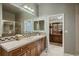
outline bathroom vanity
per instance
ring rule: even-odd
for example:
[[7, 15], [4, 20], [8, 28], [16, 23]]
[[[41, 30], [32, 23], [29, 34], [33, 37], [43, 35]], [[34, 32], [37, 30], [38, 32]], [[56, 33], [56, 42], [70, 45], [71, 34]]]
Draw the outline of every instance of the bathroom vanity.
[[3, 56], [38, 56], [43, 52], [41, 51], [45, 50], [46, 46], [46, 36], [44, 35], [36, 35], [38, 36], [33, 36], [26, 38], [21, 39], [23, 40], [18, 40], [4, 43], [0, 44], [1, 48], [0, 46], [0, 55]]

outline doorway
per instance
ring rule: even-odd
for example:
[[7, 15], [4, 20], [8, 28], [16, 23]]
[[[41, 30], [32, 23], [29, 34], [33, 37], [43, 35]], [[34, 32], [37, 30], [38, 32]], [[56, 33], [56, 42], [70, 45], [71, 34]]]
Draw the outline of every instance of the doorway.
[[[51, 15], [46, 18], [48, 19], [46, 23], [46, 28], [48, 41], [46, 42], [48, 42], [48, 46], [47, 53], [43, 53], [43, 55], [52, 56], [61, 56], [65, 55], [64, 52], [64, 14], [58, 14], [54, 15]], [[47, 24], [47, 22], [48, 22], [48, 23]]]
[[[62, 14], [56, 14], [58, 15], [53, 15], [49, 17], [49, 44], [50, 44], [63, 47], [64, 48], [64, 15]], [[65, 49], [63, 49], [63, 50], [64, 50]]]

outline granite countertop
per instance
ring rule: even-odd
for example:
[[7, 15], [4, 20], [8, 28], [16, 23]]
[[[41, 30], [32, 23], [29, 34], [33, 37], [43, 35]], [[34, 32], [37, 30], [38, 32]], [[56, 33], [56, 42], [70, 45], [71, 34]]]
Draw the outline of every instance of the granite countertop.
[[4, 43], [1, 43], [0, 45], [2, 48], [8, 52], [13, 50], [22, 46], [30, 43], [40, 39], [41, 38], [46, 36], [44, 35], [36, 35], [38, 36], [33, 36], [26, 38], [20, 39], [22, 40], [17, 40]]

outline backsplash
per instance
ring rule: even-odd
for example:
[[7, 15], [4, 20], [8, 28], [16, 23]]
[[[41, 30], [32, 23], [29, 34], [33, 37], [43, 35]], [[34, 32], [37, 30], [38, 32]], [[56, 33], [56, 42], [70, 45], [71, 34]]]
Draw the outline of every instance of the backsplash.
[[3, 43], [12, 41], [16, 40], [15, 36], [11, 36], [7, 37], [1, 37], [0, 39], [0, 43]]
[[13, 33], [4, 33], [3, 32], [2, 37], [14, 36], [15, 36], [15, 32], [11, 32]]
[[45, 33], [43, 32], [26, 32], [28, 33], [24, 33], [21, 35], [28, 36], [32, 36], [41, 35], [45, 35]]
[[[9, 37], [8, 34], [4, 35], [7, 37], [0, 37], [0, 43], [3, 43], [12, 41], [16, 40], [16, 35], [18, 34], [14, 35], [16, 34], [12, 34], [12, 36], [10, 35]], [[33, 32], [32, 33], [28, 32], [28, 33], [23, 34], [25, 33], [19, 35], [23, 35], [24, 37], [28, 37], [40, 35], [45, 35], [45, 33], [43, 32]]]

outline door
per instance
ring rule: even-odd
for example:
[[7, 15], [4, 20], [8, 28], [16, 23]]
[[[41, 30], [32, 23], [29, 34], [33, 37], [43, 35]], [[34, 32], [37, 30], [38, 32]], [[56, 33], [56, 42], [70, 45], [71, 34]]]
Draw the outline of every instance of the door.
[[60, 22], [54, 22], [56, 23], [51, 23], [49, 27], [50, 31], [49, 30], [50, 36], [49, 34], [50, 38], [50, 42], [62, 43], [62, 23]]

